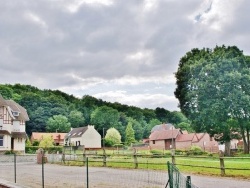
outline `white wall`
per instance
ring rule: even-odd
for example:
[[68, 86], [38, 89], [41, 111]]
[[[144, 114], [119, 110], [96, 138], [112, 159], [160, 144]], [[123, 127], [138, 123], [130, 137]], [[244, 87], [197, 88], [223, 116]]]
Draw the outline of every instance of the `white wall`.
[[0, 146], [0, 151], [12, 150], [11, 149], [11, 137], [8, 135], [3, 135], [3, 146]]
[[86, 149], [87, 148], [101, 148], [101, 135], [95, 130], [93, 126], [89, 126], [85, 133], [82, 136], [81, 141], [81, 145], [84, 145]]

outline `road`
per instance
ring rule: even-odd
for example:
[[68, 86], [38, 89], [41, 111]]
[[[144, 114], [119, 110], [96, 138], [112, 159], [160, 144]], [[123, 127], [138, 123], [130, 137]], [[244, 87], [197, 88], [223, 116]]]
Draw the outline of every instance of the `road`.
[[[90, 188], [117, 188], [115, 187], [124, 188], [164, 188], [168, 179], [167, 171], [139, 170], [119, 169], [99, 167], [90, 167], [88, 170], [89, 174], [87, 178], [87, 168], [85, 167], [65, 166], [53, 164], [44, 164], [44, 187], [49, 188], [53, 188], [70, 187], [74, 188], [87, 187], [87, 181]], [[17, 163], [16, 180], [18, 184], [33, 188], [41, 188], [43, 183], [42, 178], [42, 165], [28, 162], [30, 163]], [[212, 177], [191, 175], [191, 179], [193, 184], [200, 188], [250, 188], [250, 181], [242, 180], [238, 180], [230, 178], [218, 177]], [[14, 171], [13, 164], [9, 163], [0, 163], [0, 178], [13, 182], [15, 178], [14, 177], [15, 172]]]

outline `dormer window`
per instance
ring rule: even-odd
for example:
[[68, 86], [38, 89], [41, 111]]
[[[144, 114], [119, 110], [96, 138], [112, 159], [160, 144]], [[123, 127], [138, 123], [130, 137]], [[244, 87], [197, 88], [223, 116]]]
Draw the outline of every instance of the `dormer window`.
[[19, 116], [19, 112], [18, 111], [14, 111], [12, 112], [13, 116]]

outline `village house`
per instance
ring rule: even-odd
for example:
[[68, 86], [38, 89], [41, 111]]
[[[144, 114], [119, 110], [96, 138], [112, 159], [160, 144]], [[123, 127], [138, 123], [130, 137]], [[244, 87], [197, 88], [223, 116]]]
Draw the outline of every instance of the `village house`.
[[54, 144], [55, 146], [64, 145], [64, 141], [65, 135], [68, 133], [52, 133], [36, 132], [32, 132], [31, 138], [30, 140], [32, 144], [34, 141], [38, 141], [39, 142], [44, 138], [48, 136], [51, 136], [53, 138], [54, 142]]
[[18, 152], [25, 153], [25, 142], [27, 137], [26, 132], [26, 126], [25, 124], [29, 119], [26, 109], [19, 105], [19, 104], [12, 100], [5, 100], [0, 94], [0, 153], [4, 153], [7, 151], [13, 151]]
[[83, 146], [86, 148], [101, 148], [101, 136], [96, 129], [92, 125], [88, 125], [88, 126], [76, 128], [72, 128], [70, 132], [65, 136], [65, 138], [64, 142], [65, 146]]
[[167, 149], [165, 150], [174, 149], [180, 149], [187, 150], [191, 148], [193, 146], [198, 146], [205, 151], [214, 152], [218, 152], [219, 147], [218, 146], [218, 142], [217, 142], [207, 133], [192, 133], [188, 134], [187, 131], [182, 131], [179, 129], [175, 129], [175, 127], [171, 124], [163, 124], [159, 125], [156, 125], [156, 126], [152, 128], [151, 133], [149, 137], [149, 147], [152, 149]]

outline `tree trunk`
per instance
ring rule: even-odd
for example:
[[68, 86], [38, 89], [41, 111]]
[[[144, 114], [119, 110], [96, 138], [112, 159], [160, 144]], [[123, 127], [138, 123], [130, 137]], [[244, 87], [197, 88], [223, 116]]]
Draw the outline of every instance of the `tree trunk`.
[[225, 151], [224, 155], [226, 156], [230, 156], [231, 154], [231, 149], [230, 151], [231, 146], [231, 142], [230, 141], [226, 141], [225, 144]]
[[250, 137], [249, 133], [249, 129], [248, 128], [246, 129], [247, 133], [246, 131], [247, 135], [246, 133], [247, 137], [247, 147], [246, 154], [249, 154], [250, 150], [249, 135]]

